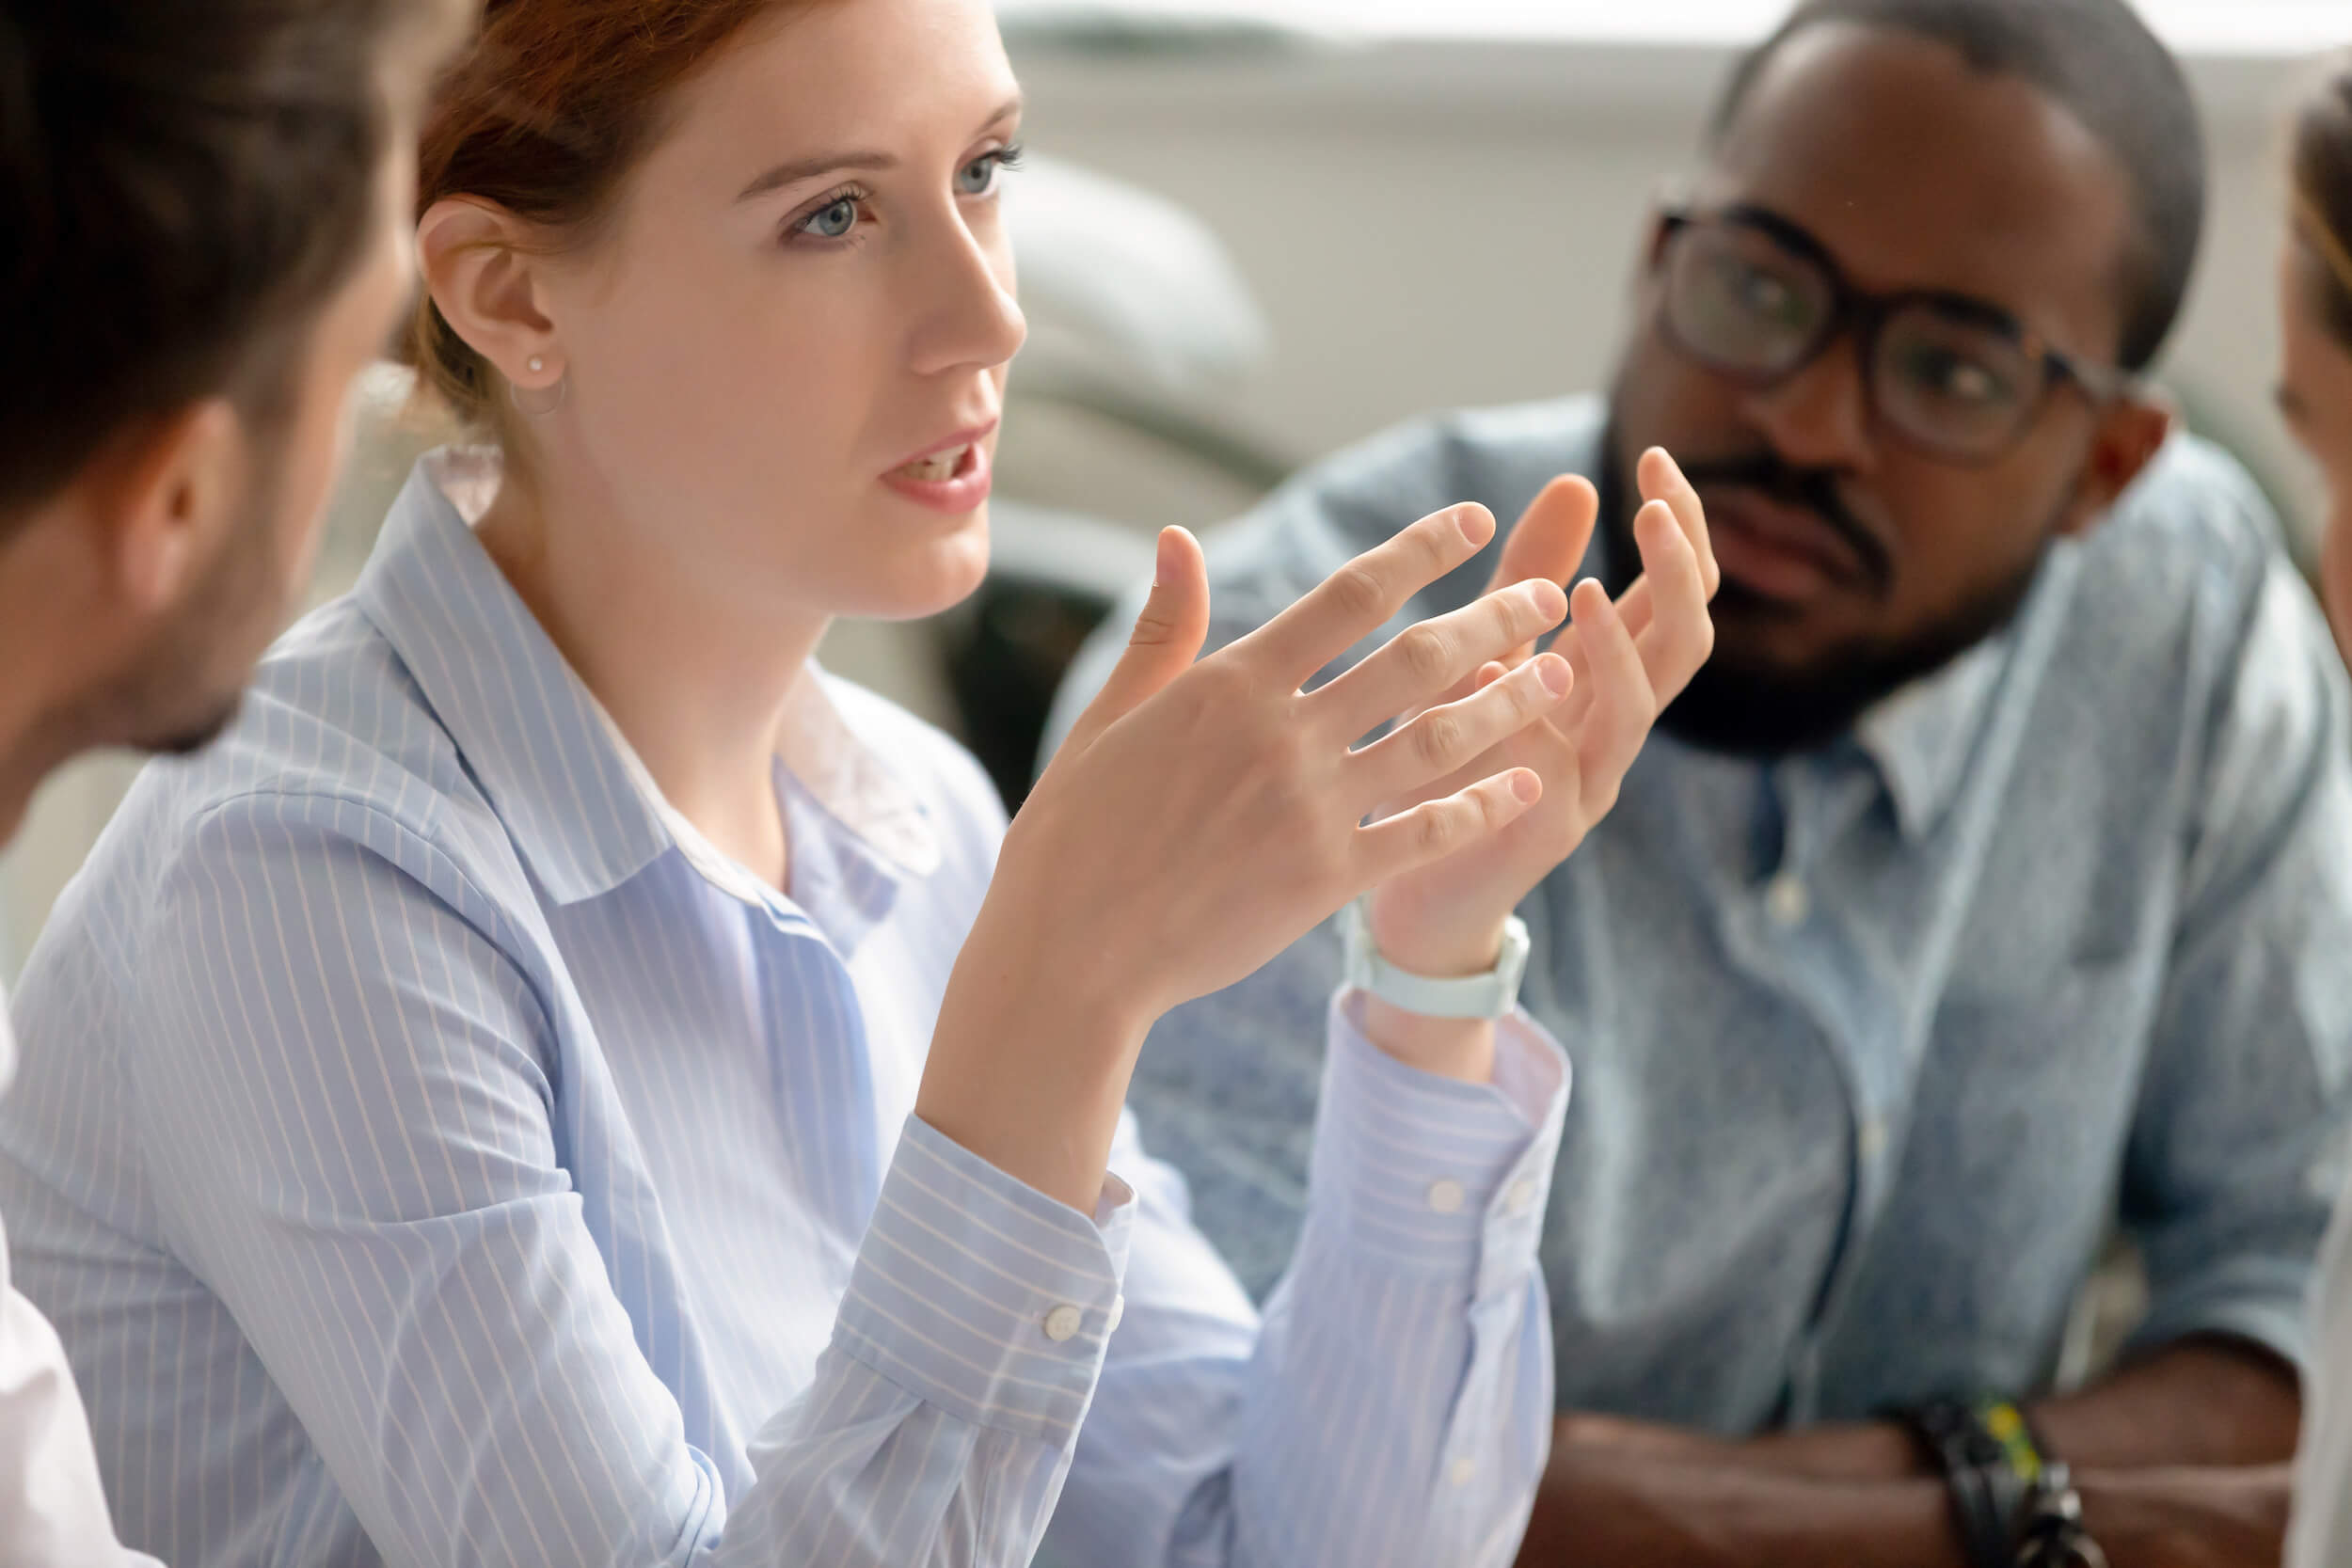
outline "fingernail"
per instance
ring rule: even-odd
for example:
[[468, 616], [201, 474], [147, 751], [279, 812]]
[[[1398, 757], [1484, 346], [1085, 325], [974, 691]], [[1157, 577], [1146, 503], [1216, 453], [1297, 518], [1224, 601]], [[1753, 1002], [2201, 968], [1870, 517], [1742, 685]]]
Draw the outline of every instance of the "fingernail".
[[1175, 573], [1173, 536], [1172, 530], [1163, 530], [1157, 540], [1153, 583], [1154, 589], [1164, 586]]
[[1489, 535], [1484, 515], [1479, 509], [1466, 506], [1456, 511], [1456, 524], [1466, 540], [1475, 546], [1483, 546]]
[[1540, 783], [1534, 773], [1522, 770], [1515, 774], [1512, 781], [1512, 790], [1517, 799], [1523, 804], [1534, 804], [1539, 798], [1541, 790]]
[[1539, 677], [1543, 685], [1555, 698], [1565, 695], [1570, 686], [1573, 672], [1567, 662], [1555, 654], [1546, 653], [1537, 659]]

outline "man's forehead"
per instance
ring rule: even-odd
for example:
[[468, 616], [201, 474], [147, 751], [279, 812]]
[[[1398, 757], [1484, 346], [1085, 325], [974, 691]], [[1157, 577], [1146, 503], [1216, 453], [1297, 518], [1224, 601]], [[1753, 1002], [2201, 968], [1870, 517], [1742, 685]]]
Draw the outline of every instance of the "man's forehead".
[[2118, 282], [2134, 219], [2129, 181], [2117, 159], [2059, 103], [2022, 77], [1979, 71], [1946, 44], [1890, 30], [1840, 23], [1820, 24], [1789, 39], [1763, 69], [1718, 140], [1700, 194], [1707, 203], [1740, 202], [1768, 210], [1813, 233], [1860, 286], [1876, 290], [1941, 289], [1987, 298], [2095, 357], [2111, 355], [2122, 314]]

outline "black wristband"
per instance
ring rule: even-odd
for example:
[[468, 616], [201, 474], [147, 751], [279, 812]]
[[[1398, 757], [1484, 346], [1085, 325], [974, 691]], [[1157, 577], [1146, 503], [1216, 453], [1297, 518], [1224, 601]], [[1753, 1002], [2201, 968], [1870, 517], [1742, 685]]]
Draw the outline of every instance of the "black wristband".
[[1974, 1407], [1955, 1400], [1935, 1400], [1904, 1413], [1901, 1418], [1920, 1443], [1930, 1461], [1944, 1475], [1959, 1541], [1972, 1568], [2016, 1568], [2021, 1522], [2030, 1485], [2012, 1469], [2002, 1443], [1987, 1431]]

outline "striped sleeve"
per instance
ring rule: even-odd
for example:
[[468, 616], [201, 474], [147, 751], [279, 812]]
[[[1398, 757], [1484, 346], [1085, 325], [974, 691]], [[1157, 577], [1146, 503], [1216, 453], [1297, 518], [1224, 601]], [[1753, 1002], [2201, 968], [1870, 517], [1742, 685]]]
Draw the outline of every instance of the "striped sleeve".
[[732, 1528], [774, 1544], [775, 1560], [887, 1568], [914, 1564], [1023, 1565], [1030, 1561], [1059, 1497], [1119, 1313], [1134, 1210], [1129, 1190], [1113, 1178], [1094, 1216], [1083, 1215], [1009, 1177], [914, 1117], [909, 1119], [810, 1393], [764, 1433], [752, 1456], [761, 1479], [756, 1500]]
[[1306, 1226], [1293, 1265], [1260, 1323], [1237, 1285], [1188, 1220], [1181, 1179], [1142, 1157], [1130, 1132], [1118, 1158], [1140, 1195], [1122, 1315], [1043, 1560], [1053, 1564], [1368, 1568], [1435, 1563], [1500, 1568], [1512, 1562], [1548, 1452], [1552, 1414], [1550, 1339], [1536, 1246], [1565, 1114], [1568, 1069], [1560, 1049], [1524, 1014], [1502, 1025], [1495, 1085], [1471, 1085], [1424, 1075], [1395, 1062], [1368, 1041], [1344, 997], [1333, 1005]]

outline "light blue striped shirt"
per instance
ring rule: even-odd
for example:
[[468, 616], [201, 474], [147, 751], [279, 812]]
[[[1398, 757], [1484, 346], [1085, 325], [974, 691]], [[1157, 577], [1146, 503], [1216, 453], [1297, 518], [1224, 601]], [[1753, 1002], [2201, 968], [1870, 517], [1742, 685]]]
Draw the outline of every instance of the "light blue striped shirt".
[[356, 594], [310, 617], [275, 651], [235, 731], [202, 759], [150, 768], [34, 952], [17, 1001], [25, 1070], [0, 1112], [0, 1203], [16, 1229], [22, 1287], [56, 1323], [89, 1401], [104, 1476], [124, 1538], [184, 1568], [252, 1564], [1025, 1563], [1038, 1547], [1070, 1564], [1502, 1564], [1509, 1560], [1548, 1448], [1552, 1373], [1535, 1248], [1566, 1096], [1565, 1060], [1534, 1024], [1508, 1023], [1494, 1086], [1432, 1080], [1379, 1053], [1334, 1000], [1311, 1209], [1287, 1285], [1261, 1319], [1188, 1219], [1183, 1185], [1122, 1131], [1101, 1207], [1081, 1215], [1005, 1177], [909, 1115], [944, 985], [990, 877], [1003, 818], [980, 770], [951, 742], [867, 692], [815, 673], [803, 682], [776, 774], [792, 848], [788, 898], [718, 858], [670, 809], [473, 538], [455, 503], [488, 478], [446, 456], [412, 475]]

